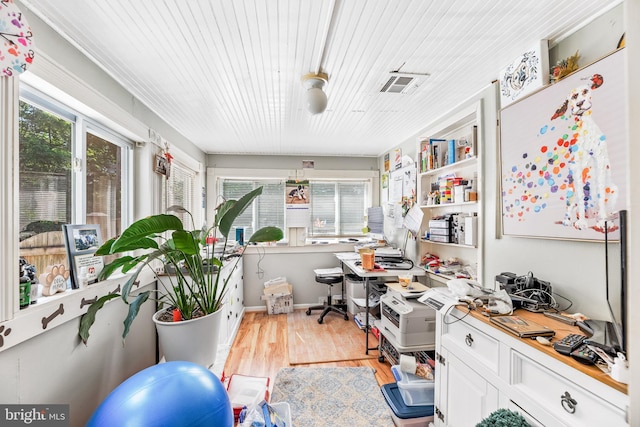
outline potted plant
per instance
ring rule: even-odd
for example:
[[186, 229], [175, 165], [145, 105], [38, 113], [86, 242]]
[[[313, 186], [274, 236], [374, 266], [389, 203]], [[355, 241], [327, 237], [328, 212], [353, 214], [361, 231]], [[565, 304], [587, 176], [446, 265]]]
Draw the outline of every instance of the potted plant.
[[[235, 219], [262, 193], [262, 186], [235, 200], [228, 200], [217, 207], [213, 225], [207, 228], [187, 230], [177, 216], [169, 214], [155, 215], [138, 220], [125, 229], [119, 237], [108, 240], [97, 250], [96, 255], [112, 255], [145, 249], [143, 254], [124, 255], [105, 265], [99, 276], [99, 280], [107, 279], [116, 272], [130, 274], [120, 294], [108, 294], [94, 301], [80, 320], [79, 334], [85, 345], [89, 337], [89, 331], [96, 319], [97, 312], [111, 299], [120, 298], [129, 308], [124, 322], [123, 339], [125, 339], [142, 305], [149, 300], [157, 301], [160, 309], [154, 316], [161, 347], [166, 360], [186, 360], [210, 366], [215, 359], [221, 309], [231, 274], [223, 274], [223, 268], [234, 270], [240, 258], [230, 265], [214, 255], [206, 237], [221, 235], [226, 241]], [[157, 289], [144, 291], [136, 294], [132, 293], [139, 274], [145, 266], [151, 268], [158, 282]], [[282, 230], [275, 227], [265, 227], [256, 231], [246, 242], [263, 242], [280, 240], [283, 236]], [[176, 335], [180, 341], [177, 348], [182, 352], [186, 349], [189, 355], [175, 354], [171, 346], [171, 338], [167, 341], [163, 326], [169, 327], [169, 335]], [[156, 260], [162, 260], [166, 267], [170, 267], [171, 274], [158, 274], [151, 263]], [[200, 328], [202, 335], [194, 339], [187, 338], [184, 329], [189, 327]], [[191, 214], [181, 207], [173, 206], [167, 210], [187, 213], [193, 222]], [[194, 347], [204, 343], [205, 350], [198, 350]], [[211, 324], [200, 325], [206, 322], [215, 322]]]

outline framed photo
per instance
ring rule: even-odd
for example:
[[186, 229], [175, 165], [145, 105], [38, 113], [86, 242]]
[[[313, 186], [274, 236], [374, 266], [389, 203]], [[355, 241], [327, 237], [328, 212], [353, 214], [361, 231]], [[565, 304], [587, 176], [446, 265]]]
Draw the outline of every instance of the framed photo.
[[629, 186], [627, 165], [628, 141], [627, 105], [624, 100], [627, 95], [625, 51], [620, 49], [600, 60], [575, 72], [556, 83], [502, 109], [500, 113], [500, 142], [502, 202], [502, 227], [504, 235], [565, 239], [604, 240], [604, 223], [613, 213], [627, 208], [625, 195]]
[[162, 155], [160, 154], [156, 154], [155, 157], [154, 169], [155, 173], [166, 176], [168, 178], [170, 175], [170, 164], [166, 158]]
[[73, 225], [68, 224], [63, 226], [65, 245], [69, 262], [71, 283], [73, 289], [77, 289], [97, 282], [98, 275], [105, 265], [102, 256], [94, 256], [94, 254], [102, 244], [102, 240], [99, 226], [95, 224]]
[[285, 187], [286, 195], [286, 205], [296, 204], [309, 205], [310, 201], [309, 194], [309, 181], [307, 180], [300, 181], [296, 180], [288, 180]]
[[541, 40], [538, 44], [520, 55], [504, 68], [500, 72], [500, 86], [501, 106], [504, 107], [518, 99], [548, 84], [549, 78], [548, 40]]

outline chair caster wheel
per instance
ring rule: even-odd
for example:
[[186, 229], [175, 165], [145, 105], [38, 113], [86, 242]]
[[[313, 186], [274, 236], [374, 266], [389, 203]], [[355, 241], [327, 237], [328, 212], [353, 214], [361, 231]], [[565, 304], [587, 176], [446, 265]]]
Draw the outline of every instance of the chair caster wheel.
[[322, 324], [323, 323], [323, 319], [322, 318], [318, 318], [318, 320], [317, 320], [319, 324]]
[[311, 309], [307, 309], [306, 314], [306, 315], [310, 315], [311, 313]]
[[344, 320], [347, 321], [349, 320], [349, 317], [346, 313], [344, 316]]
[[383, 363], [385, 360], [384, 356], [378, 356], [378, 361], [381, 363]]

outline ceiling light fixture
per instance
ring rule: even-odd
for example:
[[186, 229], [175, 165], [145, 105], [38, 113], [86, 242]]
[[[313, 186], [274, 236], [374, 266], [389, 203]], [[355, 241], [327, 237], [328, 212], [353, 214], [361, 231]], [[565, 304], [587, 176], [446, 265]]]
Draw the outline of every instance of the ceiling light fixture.
[[302, 77], [302, 83], [306, 90], [306, 109], [312, 114], [319, 114], [325, 111], [327, 104], [327, 96], [323, 90], [324, 85], [328, 82], [328, 75], [325, 73], [320, 72], [316, 73], [308, 73]]
[[317, 40], [321, 42], [320, 47], [317, 51], [319, 55], [311, 64], [316, 66], [309, 69], [316, 72], [313, 72], [303, 75], [301, 79], [303, 85], [306, 89], [306, 109], [313, 115], [319, 114], [324, 112], [327, 106], [327, 96], [323, 90], [324, 86], [328, 81], [328, 74], [322, 71], [327, 56], [329, 41], [333, 39], [337, 17], [339, 12], [341, 0], [333, 0], [328, 5], [327, 16], [323, 30], [317, 34], [322, 37]]

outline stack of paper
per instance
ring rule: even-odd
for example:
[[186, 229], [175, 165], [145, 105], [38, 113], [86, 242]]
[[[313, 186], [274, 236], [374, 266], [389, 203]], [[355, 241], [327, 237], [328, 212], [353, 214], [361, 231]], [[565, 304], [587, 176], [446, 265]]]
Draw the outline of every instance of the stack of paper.
[[343, 270], [339, 267], [335, 267], [333, 268], [319, 269], [315, 269], [314, 272], [317, 277], [341, 276], [343, 275]]

